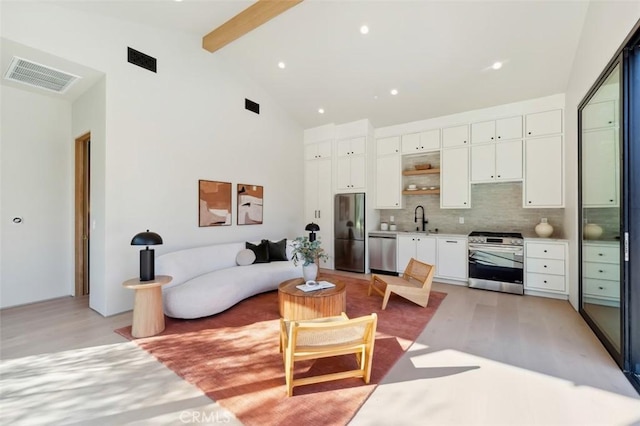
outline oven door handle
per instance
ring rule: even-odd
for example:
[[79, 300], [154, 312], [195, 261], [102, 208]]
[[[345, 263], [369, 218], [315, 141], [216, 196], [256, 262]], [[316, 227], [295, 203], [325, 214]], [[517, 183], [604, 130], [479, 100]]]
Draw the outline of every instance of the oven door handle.
[[523, 254], [524, 251], [522, 247], [515, 248], [511, 247], [496, 246], [490, 245], [476, 245], [470, 244], [468, 247], [470, 251], [476, 251], [495, 252], [504, 253]]

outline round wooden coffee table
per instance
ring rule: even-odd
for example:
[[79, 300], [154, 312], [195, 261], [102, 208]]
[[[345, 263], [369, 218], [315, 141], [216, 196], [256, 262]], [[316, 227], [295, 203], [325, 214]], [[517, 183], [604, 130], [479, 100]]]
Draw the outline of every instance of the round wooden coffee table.
[[335, 284], [335, 287], [327, 289], [304, 292], [295, 287], [305, 283], [304, 278], [296, 278], [281, 283], [278, 288], [279, 309], [281, 317], [290, 320], [301, 320], [340, 315], [342, 312], [346, 312], [346, 287], [343, 282], [324, 279], [318, 281], [327, 281]]

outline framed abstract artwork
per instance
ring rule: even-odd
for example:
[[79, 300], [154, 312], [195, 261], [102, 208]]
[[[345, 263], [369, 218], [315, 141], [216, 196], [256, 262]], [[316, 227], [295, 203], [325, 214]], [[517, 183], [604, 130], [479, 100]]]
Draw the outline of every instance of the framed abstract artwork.
[[232, 211], [231, 183], [214, 181], [199, 180], [199, 227], [216, 226], [220, 226], [231, 225]]
[[263, 186], [244, 184], [237, 184], [237, 224], [242, 225], [263, 224]]

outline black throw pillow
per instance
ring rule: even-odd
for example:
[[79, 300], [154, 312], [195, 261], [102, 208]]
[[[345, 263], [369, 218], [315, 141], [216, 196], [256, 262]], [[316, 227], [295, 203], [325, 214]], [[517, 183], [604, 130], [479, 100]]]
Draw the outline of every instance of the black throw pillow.
[[268, 244], [264, 241], [257, 245], [247, 242], [246, 243], [246, 248], [251, 250], [255, 253], [256, 257], [255, 261], [253, 263], [269, 263], [269, 251]]
[[286, 251], [287, 240], [283, 238], [283, 240], [276, 242], [271, 241], [267, 240], [262, 240], [262, 245], [266, 242], [268, 246], [269, 256], [269, 262], [278, 261], [288, 261]]

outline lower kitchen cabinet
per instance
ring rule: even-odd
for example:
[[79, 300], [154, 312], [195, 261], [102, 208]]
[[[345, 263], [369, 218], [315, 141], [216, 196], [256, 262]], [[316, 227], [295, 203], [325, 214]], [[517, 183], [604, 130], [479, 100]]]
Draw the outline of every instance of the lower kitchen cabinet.
[[620, 300], [620, 250], [619, 243], [610, 244], [585, 242], [583, 248], [583, 295], [587, 303], [597, 304], [611, 306], [619, 306]]
[[423, 235], [419, 235], [398, 235], [397, 240], [397, 272], [402, 273], [408, 264], [410, 259], [414, 258], [427, 264], [436, 265], [436, 238]]
[[524, 283], [525, 293], [530, 292], [541, 292], [562, 297], [568, 295], [567, 282], [567, 258], [568, 244], [563, 241], [525, 241], [525, 278]]
[[467, 247], [468, 237], [443, 237], [437, 236], [437, 251], [436, 276], [444, 278], [448, 278], [465, 282], [468, 278], [468, 249]]

